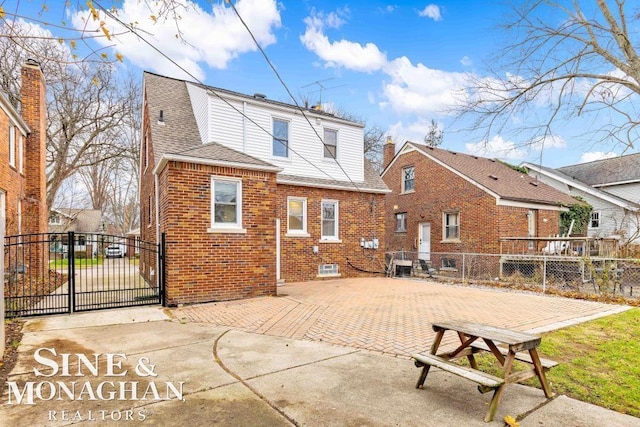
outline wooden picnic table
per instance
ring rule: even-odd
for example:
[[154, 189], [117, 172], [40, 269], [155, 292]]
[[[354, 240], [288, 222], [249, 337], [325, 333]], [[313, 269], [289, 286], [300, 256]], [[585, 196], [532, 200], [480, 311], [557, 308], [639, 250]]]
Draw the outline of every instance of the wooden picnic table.
[[[424, 353], [413, 355], [417, 367], [423, 367], [415, 388], [423, 388], [430, 367], [435, 366], [446, 371], [471, 380], [479, 384], [478, 388], [481, 394], [493, 390], [494, 394], [484, 421], [492, 421], [506, 385], [519, 382], [537, 376], [547, 399], [551, 397], [552, 393], [544, 372], [558, 364], [554, 361], [542, 359], [538, 355], [537, 348], [541, 342], [541, 338], [535, 335], [492, 326], [464, 321], [446, 321], [434, 323], [432, 327], [436, 334], [429, 353]], [[503, 372], [502, 376], [495, 376], [479, 370], [474, 354], [480, 352], [492, 353], [502, 368]], [[460, 345], [454, 350], [438, 354], [438, 349], [444, 335], [447, 330], [454, 331], [460, 339]], [[523, 371], [511, 372], [515, 359], [530, 364], [532, 368]], [[453, 361], [462, 357], [467, 357], [470, 367], [459, 365]], [[500, 348], [498, 344], [505, 345]]]

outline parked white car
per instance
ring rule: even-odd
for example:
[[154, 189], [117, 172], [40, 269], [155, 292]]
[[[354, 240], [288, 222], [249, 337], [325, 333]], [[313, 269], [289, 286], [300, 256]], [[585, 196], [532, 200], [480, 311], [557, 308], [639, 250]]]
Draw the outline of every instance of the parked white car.
[[105, 257], [108, 258], [122, 258], [124, 255], [124, 250], [123, 250], [121, 245], [113, 244], [114, 245], [109, 245], [105, 250]]

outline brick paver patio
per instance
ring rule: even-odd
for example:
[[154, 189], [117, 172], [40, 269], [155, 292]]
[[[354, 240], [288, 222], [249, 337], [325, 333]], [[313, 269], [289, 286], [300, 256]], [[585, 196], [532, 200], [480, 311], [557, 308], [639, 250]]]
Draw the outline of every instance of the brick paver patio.
[[[278, 288], [278, 297], [264, 297], [244, 300], [194, 305], [173, 309], [176, 317], [194, 322], [209, 323], [262, 334], [325, 342], [404, 357], [428, 350], [434, 335], [430, 325], [432, 321], [449, 319], [466, 320], [524, 331], [536, 331], [556, 329], [565, 325], [621, 311], [627, 307], [529, 293], [437, 283], [421, 280], [380, 278], [359, 278], [285, 284]], [[452, 333], [442, 345], [452, 345], [455, 340]]]

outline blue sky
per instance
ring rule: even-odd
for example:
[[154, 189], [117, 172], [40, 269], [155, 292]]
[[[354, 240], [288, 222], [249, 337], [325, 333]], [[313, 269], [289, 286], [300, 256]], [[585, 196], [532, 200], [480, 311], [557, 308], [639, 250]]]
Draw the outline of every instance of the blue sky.
[[[460, 132], [471, 123], [467, 120], [456, 120], [447, 110], [465, 84], [465, 77], [471, 74], [481, 77], [489, 76], [487, 64], [493, 53], [507, 44], [506, 35], [497, 28], [507, 11], [501, 2], [455, 1], [406, 1], [394, 3], [378, 1], [238, 0], [234, 4], [290, 90], [299, 99], [304, 96], [313, 104], [321, 100], [326, 108], [347, 112], [373, 126], [384, 129], [399, 145], [406, 140], [421, 141], [433, 119], [445, 130], [442, 148], [502, 159], [515, 164], [526, 160], [552, 167], [557, 167], [619, 154], [620, 147], [588, 143], [582, 140], [585, 123], [569, 123], [546, 141], [542, 158], [538, 144], [529, 148], [511, 132], [492, 134], [486, 142], [479, 134]], [[181, 18], [177, 27], [173, 20], [153, 22], [146, 2], [138, 0], [95, 1], [105, 7], [118, 6], [120, 18], [126, 22], [138, 22], [137, 26], [144, 38], [189, 72], [190, 76], [131, 34], [123, 34], [110, 41], [100, 40], [110, 54], [121, 53], [124, 57], [124, 66], [135, 73], [144, 70], [189, 80], [195, 79], [210, 85], [249, 94], [262, 93], [275, 100], [291, 102], [286, 91], [231, 8], [222, 1], [198, 1], [198, 7], [180, 11]], [[86, 21], [87, 12], [58, 11], [49, 3], [50, 10], [41, 16], [55, 24], [63, 17], [78, 28], [96, 26], [94, 22]], [[20, 13], [28, 18], [37, 18], [39, 4], [20, 2]], [[113, 34], [121, 32], [118, 24], [102, 16]], [[4, 2], [4, 10], [11, 11], [11, 2]], [[183, 39], [174, 37], [179, 29]]]

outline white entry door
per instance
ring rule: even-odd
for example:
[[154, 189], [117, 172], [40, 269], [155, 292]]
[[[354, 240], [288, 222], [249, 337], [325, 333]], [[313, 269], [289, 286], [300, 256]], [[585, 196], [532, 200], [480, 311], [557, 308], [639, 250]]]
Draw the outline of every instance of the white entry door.
[[430, 223], [419, 223], [419, 253], [418, 258], [425, 260], [430, 260], [430, 229], [431, 231]]

